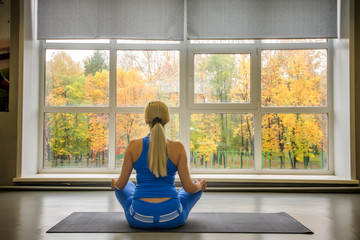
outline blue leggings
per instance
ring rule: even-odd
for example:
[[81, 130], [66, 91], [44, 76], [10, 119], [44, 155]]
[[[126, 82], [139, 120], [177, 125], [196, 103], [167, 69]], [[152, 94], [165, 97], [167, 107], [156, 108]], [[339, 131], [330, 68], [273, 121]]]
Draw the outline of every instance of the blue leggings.
[[133, 199], [135, 189], [135, 185], [129, 181], [124, 189], [121, 190], [115, 189], [115, 195], [122, 206], [124, 210], [126, 218], [130, 226], [137, 228], [147, 229], [154, 228], [158, 228], [162, 229], [179, 227], [185, 223], [191, 210], [200, 198], [202, 194], [202, 191], [192, 194], [186, 192], [183, 188], [178, 191], [179, 199], [171, 199], [158, 203], [151, 203], [137, 199]]

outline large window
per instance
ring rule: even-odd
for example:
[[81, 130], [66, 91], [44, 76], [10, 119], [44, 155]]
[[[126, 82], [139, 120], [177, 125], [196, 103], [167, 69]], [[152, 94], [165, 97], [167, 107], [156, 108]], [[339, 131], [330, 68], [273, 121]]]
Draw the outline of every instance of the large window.
[[235, 173], [260, 173], [264, 172], [324, 174], [332, 172], [330, 149], [332, 138], [331, 128], [332, 106], [330, 63], [331, 50], [329, 42], [325, 39], [303, 40], [239, 40], [153, 41], [106, 40], [79, 40], [43, 41], [43, 61], [41, 113], [43, 134], [41, 141], [43, 156], [40, 172], [118, 172], [122, 165], [126, 147], [131, 140], [144, 137], [148, 134], [149, 128], [144, 122], [144, 105], [151, 100], [162, 100], [170, 107], [171, 121], [165, 128], [168, 139], [180, 140], [185, 146], [188, 155], [190, 168], [193, 173]]

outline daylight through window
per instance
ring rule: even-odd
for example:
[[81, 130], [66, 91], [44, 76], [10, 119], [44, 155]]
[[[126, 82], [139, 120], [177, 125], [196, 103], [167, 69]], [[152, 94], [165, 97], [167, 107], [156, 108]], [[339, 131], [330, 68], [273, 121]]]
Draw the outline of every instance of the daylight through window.
[[331, 159], [329, 148], [331, 139], [332, 97], [331, 93], [332, 80], [329, 74], [331, 49], [327, 39], [259, 40], [218, 40], [154, 41], [104, 40], [59, 40], [43, 41], [42, 57], [43, 61], [42, 87], [43, 97], [41, 102], [42, 116], [42, 145], [43, 157], [40, 172], [66, 172], [75, 170], [81, 172], [118, 172], [122, 165], [126, 148], [131, 140], [144, 137], [150, 132], [144, 121], [144, 107], [147, 102], [160, 99], [170, 107], [171, 121], [166, 127], [167, 139], [182, 141], [188, 154], [190, 168], [193, 173], [200, 172], [247, 172], [260, 173], [267, 170], [276, 173], [294, 173], [302, 171], [306, 173], [329, 172]]

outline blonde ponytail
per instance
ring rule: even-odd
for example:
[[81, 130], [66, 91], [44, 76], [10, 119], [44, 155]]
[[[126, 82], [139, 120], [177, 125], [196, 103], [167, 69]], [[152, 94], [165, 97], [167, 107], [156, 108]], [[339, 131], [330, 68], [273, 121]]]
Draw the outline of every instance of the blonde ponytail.
[[149, 159], [149, 168], [154, 175], [158, 178], [159, 176], [163, 177], [167, 175], [167, 143], [165, 135], [165, 131], [163, 127], [160, 123], [156, 123], [152, 128], [151, 130], [150, 137], [150, 142], [148, 155]]
[[150, 141], [148, 155], [149, 170], [157, 177], [165, 177], [167, 174], [167, 143], [164, 126], [170, 121], [168, 109], [166, 105], [160, 101], [156, 101], [148, 104], [145, 110], [145, 119], [146, 123], [150, 126], [151, 130], [150, 135]]

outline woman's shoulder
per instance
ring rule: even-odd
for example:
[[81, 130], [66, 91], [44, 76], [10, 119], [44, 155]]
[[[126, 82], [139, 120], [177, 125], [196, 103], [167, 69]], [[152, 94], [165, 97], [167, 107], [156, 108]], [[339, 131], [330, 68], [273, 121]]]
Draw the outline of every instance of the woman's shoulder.
[[142, 146], [142, 141], [143, 143], [142, 139], [133, 139], [135, 140], [131, 140], [127, 148], [130, 150], [138, 150], [140, 148], [141, 150]]
[[127, 148], [127, 151], [131, 154], [132, 158], [132, 162], [135, 163], [138, 159], [140, 157], [142, 150], [142, 143], [143, 145], [142, 139], [135, 139], [131, 141], [130, 142]]
[[141, 138], [139, 139], [134, 139], [129, 142], [131, 143], [136, 143], [141, 142], [144, 140]]
[[185, 149], [182, 143], [178, 141], [174, 141], [168, 140], [168, 154], [171, 161], [177, 166], [179, 165], [179, 160], [183, 158], [182, 156], [186, 155]]
[[178, 149], [184, 148], [183, 144], [182, 143], [178, 141], [168, 140], [168, 146], [174, 148], [180, 148]]
[[169, 157], [172, 159], [178, 159], [181, 154], [185, 153], [185, 149], [182, 143], [178, 141], [176, 141], [168, 140], [168, 149]]

